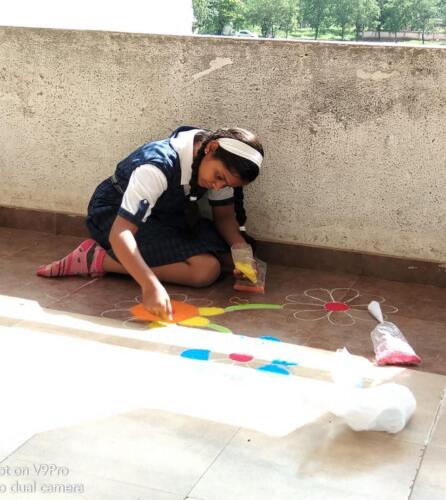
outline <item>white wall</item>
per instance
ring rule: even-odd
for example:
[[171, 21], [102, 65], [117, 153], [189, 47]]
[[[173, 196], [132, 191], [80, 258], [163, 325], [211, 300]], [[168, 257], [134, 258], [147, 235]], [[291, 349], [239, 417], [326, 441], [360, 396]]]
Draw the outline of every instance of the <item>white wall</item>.
[[198, 125], [212, 129], [222, 126], [241, 126], [256, 131], [265, 144], [266, 157], [260, 178], [246, 189], [249, 230], [262, 239], [446, 261], [446, 133], [446, 50], [411, 47], [390, 47], [208, 37], [186, 37], [95, 32], [0, 28], [0, 205], [84, 214], [95, 184], [112, 173], [117, 162], [141, 143], [163, 137], [180, 124]]

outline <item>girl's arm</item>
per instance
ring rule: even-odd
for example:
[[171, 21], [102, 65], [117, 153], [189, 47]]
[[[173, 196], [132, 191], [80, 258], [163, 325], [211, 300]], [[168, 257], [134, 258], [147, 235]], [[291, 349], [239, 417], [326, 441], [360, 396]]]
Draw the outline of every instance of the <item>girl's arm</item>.
[[230, 205], [214, 206], [212, 208], [214, 222], [219, 232], [225, 240], [230, 246], [237, 243], [246, 244], [246, 242], [242, 235], [240, 234], [239, 225], [236, 219], [234, 205], [230, 203]]
[[143, 303], [145, 307], [162, 318], [172, 319], [172, 311], [170, 299], [165, 289], [156, 276], [144, 260], [141, 255], [134, 237], [138, 229], [136, 225], [118, 215], [115, 220], [111, 229], [109, 239], [113, 250], [120, 263], [137, 282], [141, 286], [143, 298]]

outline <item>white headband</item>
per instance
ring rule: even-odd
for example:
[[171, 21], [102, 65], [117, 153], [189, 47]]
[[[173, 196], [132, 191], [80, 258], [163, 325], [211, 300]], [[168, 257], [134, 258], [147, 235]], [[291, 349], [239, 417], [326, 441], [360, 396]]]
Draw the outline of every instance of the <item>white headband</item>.
[[230, 152], [253, 162], [260, 168], [262, 163], [263, 158], [260, 152], [255, 149], [249, 145], [243, 142], [236, 139], [230, 138], [220, 138], [216, 140], [222, 148]]

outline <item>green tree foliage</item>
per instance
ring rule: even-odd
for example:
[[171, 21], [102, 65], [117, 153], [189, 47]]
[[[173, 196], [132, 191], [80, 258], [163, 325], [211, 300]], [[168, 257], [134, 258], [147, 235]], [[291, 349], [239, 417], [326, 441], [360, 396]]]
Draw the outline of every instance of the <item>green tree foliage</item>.
[[303, 21], [308, 23], [315, 31], [315, 39], [319, 38], [318, 37], [320, 28], [328, 22], [331, 0], [300, 0], [301, 18], [302, 16]]
[[426, 31], [432, 31], [435, 25], [435, 21], [441, 14], [439, 0], [412, 0], [410, 7], [410, 15], [412, 28], [422, 32], [422, 40], [424, 45]]
[[257, 27], [263, 36], [275, 36], [278, 29], [287, 36], [294, 30], [299, 20], [315, 30], [315, 40], [319, 37], [320, 29], [331, 24], [340, 28], [342, 40], [348, 28], [355, 28], [357, 40], [366, 28], [378, 30], [379, 38], [381, 31], [386, 30], [395, 33], [395, 39], [398, 32], [410, 28], [421, 31], [423, 40], [426, 32], [434, 29], [435, 24], [442, 18], [446, 23], [446, 0], [192, 0], [196, 20], [195, 28], [198, 32], [221, 34], [225, 26], [230, 25], [235, 29]]
[[209, 0], [194, 0], [192, 1], [195, 20], [194, 25], [194, 31], [203, 32], [208, 32], [208, 27], [211, 22], [210, 20], [211, 14], [209, 3]]
[[240, 26], [243, 22], [243, 5], [242, 0], [193, 0], [193, 4], [194, 14], [196, 18], [196, 25], [200, 33], [207, 33], [222, 34], [223, 28], [227, 25]]
[[356, 39], [358, 40], [361, 38], [361, 34], [366, 28], [375, 29], [379, 22], [381, 12], [379, 4], [377, 0], [353, 0], [354, 10], [353, 17], [356, 35]]
[[446, 0], [440, 0], [439, 3], [439, 15], [441, 18], [444, 24], [446, 24]]
[[250, 24], [259, 26], [262, 36], [270, 36], [274, 37], [278, 28], [283, 29], [287, 35], [294, 26], [297, 16], [298, 0], [245, 0], [246, 9], [245, 11], [247, 20]]
[[287, 39], [289, 34], [296, 26], [298, 21], [299, 13], [299, 0], [284, 0], [281, 9], [282, 13], [281, 16], [280, 27], [285, 33]]
[[354, 16], [355, 8], [355, 0], [332, 0], [330, 7], [331, 20], [337, 27], [341, 28], [341, 37], [344, 41], [346, 27], [352, 24]]
[[395, 35], [395, 41], [397, 38], [397, 33], [405, 29], [410, 20], [410, 14], [411, 0], [387, 0], [384, 4], [383, 8], [384, 18], [384, 29], [394, 33]]
[[344, 41], [346, 27], [354, 26], [356, 33], [356, 39], [360, 39], [362, 33], [366, 27], [375, 28], [377, 24], [380, 13], [380, 9], [377, 0], [332, 0], [330, 12], [331, 12], [331, 19], [334, 24], [341, 29], [341, 37]]

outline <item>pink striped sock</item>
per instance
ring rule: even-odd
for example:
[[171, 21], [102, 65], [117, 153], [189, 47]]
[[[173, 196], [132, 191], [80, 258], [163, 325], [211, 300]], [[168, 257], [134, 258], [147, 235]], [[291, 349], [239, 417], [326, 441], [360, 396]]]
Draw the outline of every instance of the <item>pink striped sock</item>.
[[55, 261], [50, 264], [40, 266], [37, 271], [37, 276], [48, 277], [54, 277], [80, 275], [88, 275], [94, 277], [101, 276], [105, 274], [103, 266], [104, 260], [106, 253], [104, 249], [92, 239], [89, 239], [84, 241], [74, 250], [62, 259]]

